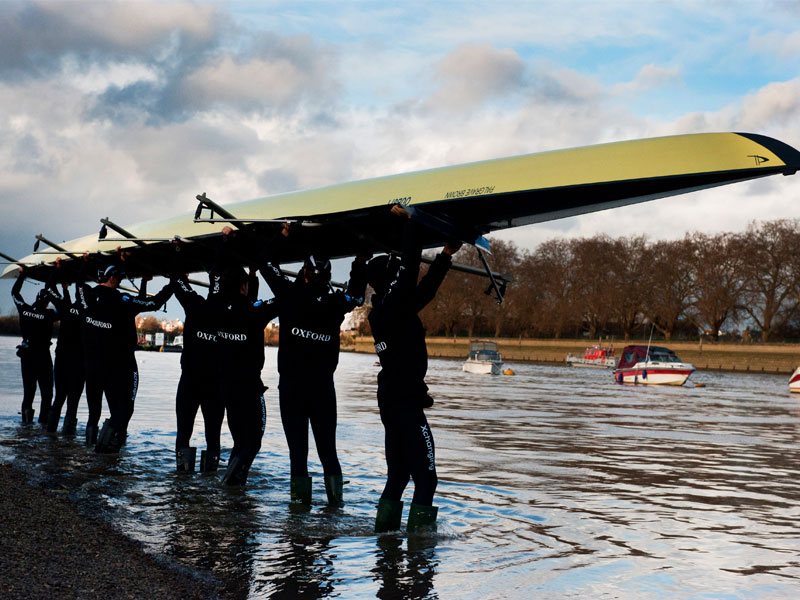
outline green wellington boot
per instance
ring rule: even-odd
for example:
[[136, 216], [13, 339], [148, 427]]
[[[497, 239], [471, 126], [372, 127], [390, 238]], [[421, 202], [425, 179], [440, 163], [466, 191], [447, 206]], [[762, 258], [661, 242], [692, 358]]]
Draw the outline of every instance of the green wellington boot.
[[410, 507], [407, 525], [407, 531], [411, 533], [419, 533], [436, 531], [436, 522], [438, 511], [438, 507], [420, 505], [412, 503]]
[[310, 508], [312, 491], [311, 487], [312, 481], [310, 476], [304, 476], [294, 477], [290, 477], [290, 506], [298, 508]]
[[324, 478], [325, 487], [329, 506], [334, 507], [339, 507], [343, 506], [343, 479], [342, 475], [329, 475]]
[[389, 531], [399, 530], [402, 514], [403, 502], [381, 498], [379, 501], [375, 525], [375, 533], [381, 533]]

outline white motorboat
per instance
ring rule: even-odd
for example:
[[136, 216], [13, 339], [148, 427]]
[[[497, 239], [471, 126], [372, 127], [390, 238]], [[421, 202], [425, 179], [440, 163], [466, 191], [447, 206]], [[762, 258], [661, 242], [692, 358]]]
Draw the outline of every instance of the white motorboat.
[[691, 374], [696, 370], [692, 364], [681, 362], [672, 350], [664, 347], [637, 345], [624, 347], [618, 367], [614, 372], [615, 380], [619, 383], [626, 383], [656, 385], [683, 385]]
[[615, 368], [617, 365], [617, 360], [614, 354], [614, 349], [610, 347], [603, 347], [596, 345], [586, 349], [582, 357], [568, 353], [566, 359], [566, 363], [570, 366], [596, 368]]
[[790, 379], [789, 384], [789, 388], [790, 392], [796, 392], [800, 393], [800, 367], [798, 367], [793, 373]]
[[485, 374], [500, 375], [503, 363], [500, 354], [497, 349], [497, 343], [490, 341], [472, 341], [470, 344], [470, 351], [466, 360], [463, 364], [462, 371], [477, 374]]

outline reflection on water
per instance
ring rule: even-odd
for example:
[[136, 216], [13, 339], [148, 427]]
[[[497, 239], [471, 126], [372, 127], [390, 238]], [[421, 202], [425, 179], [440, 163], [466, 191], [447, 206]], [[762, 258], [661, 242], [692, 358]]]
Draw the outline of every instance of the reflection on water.
[[[800, 587], [800, 398], [790, 397], [785, 377], [697, 373], [693, 378], [706, 384], [704, 388], [625, 387], [614, 384], [609, 372], [515, 364], [516, 377], [463, 374], [457, 361], [432, 360], [429, 382], [437, 402], [429, 412], [438, 454], [440, 530], [434, 538], [410, 540], [403, 535], [373, 535], [374, 512], [384, 479], [383, 432], [376, 409], [374, 356], [343, 354], [337, 377], [340, 458], [346, 477], [344, 509], [327, 509], [321, 471], [312, 448], [311, 474], [314, 479], [314, 503], [309, 514], [291, 514], [288, 509], [288, 454], [278, 416], [274, 349], [267, 349], [268, 423], [263, 445], [245, 491], [221, 489], [218, 475], [180, 475], [174, 472], [174, 394], [179, 374], [178, 354], [137, 353], [142, 381], [127, 446], [119, 457], [95, 456], [80, 444], [87, 411], [82, 404], [76, 439], [48, 438], [39, 428], [19, 426], [20, 379], [13, 338], [0, 338], [0, 459], [11, 460], [52, 487], [63, 488], [75, 502], [100, 511], [121, 530], [184, 565], [223, 580], [228, 597], [241, 598], [454, 598], [797, 598]], [[204, 447], [199, 414], [193, 445]], [[224, 455], [233, 443], [223, 427]]]

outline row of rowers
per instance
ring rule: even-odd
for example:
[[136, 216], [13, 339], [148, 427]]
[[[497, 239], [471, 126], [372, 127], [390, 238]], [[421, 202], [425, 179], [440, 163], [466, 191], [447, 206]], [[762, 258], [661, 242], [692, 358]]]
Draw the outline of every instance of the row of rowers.
[[[196, 449], [189, 446], [198, 408], [202, 409], [207, 447], [201, 454], [200, 471], [216, 471], [220, 460], [220, 431], [225, 414], [233, 442], [222, 483], [242, 487], [259, 449], [267, 421], [261, 372], [264, 365], [264, 328], [277, 316], [282, 326], [278, 356], [280, 414], [290, 453], [290, 503], [309, 507], [312, 481], [308, 474], [308, 429], [311, 424], [323, 472], [328, 504], [342, 506], [342, 471], [336, 452], [336, 399], [333, 376], [338, 363], [340, 326], [346, 314], [363, 303], [367, 283], [374, 289], [369, 319], [382, 369], [378, 375], [378, 404], [386, 442], [387, 481], [378, 505], [375, 531], [399, 529], [402, 511], [402, 495], [410, 479], [414, 480], [414, 493], [408, 519], [408, 530], [435, 527], [437, 509], [432, 503], [437, 483], [434, 439], [423, 410], [433, 404], [424, 380], [427, 369], [426, 335], [417, 313], [433, 299], [460, 244], [448, 243], [419, 281], [421, 251], [418, 228], [401, 206], [390, 209], [403, 231], [403, 258], [356, 256], [346, 291], [333, 291], [330, 285], [330, 261], [309, 255], [294, 282], [286, 278], [270, 257], [278, 245], [295, 242], [296, 232], [288, 226], [262, 250], [259, 270], [275, 296], [269, 301], [256, 300], [258, 278], [252, 268], [249, 274], [236, 261], [243, 235], [225, 228], [209, 274], [209, 291], [206, 298], [195, 292], [184, 275], [174, 275], [168, 285], [154, 296], [125, 294], [117, 290], [124, 275], [124, 262], [102, 266], [95, 286], [87, 285], [87, 267], [69, 277], [58, 267], [33, 304], [26, 304], [20, 293], [25, 276], [23, 268], [11, 292], [20, 314], [23, 341], [18, 348], [23, 380], [22, 420], [31, 424], [37, 383], [42, 397], [39, 422], [56, 432], [62, 407], [67, 404], [62, 433], [75, 433], [77, 408], [85, 384], [89, 414], [85, 440], [99, 453], [118, 453], [125, 442], [128, 424], [133, 414], [139, 379], [134, 351], [136, 347], [135, 315], [161, 307], [174, 292], [185, 311], [184, 346], [176, 398], [177, 437], [175, 446], [177, 470], [194, 471]], [[54, 369], [49, 350], [53, 321], [61, 319]], [[104, 394], [111, 414], [98, 432]], [[67, 281], [75, 280], [76, 300], [69, 297]], [[60, 281], [63, 295], [55, 289]]]

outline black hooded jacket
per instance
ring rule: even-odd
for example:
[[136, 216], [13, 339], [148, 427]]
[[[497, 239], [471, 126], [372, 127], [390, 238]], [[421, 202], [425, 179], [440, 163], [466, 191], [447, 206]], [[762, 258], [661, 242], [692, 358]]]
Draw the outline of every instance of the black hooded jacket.
[[271, 263], [261, 268], [261, 273], [275, 296], [280, 324], [280, 337], [278, 357], [278, 369], [281, 375], [296, 375], [306, 378], [330, 378], [338, 365], [340, 345], [340, 328], [346, 314], [362, 304], [366, 286], [364, 259], [355, 259], [352, 265], [347, 290], [333, 292], [327, 287], [321, 289], [305, 282], [300, 274], [294, 283], [283, 276], [277, 266]]
[[378, 404], [404, 402], [410, 399], [425, 403], [428, 388], [424, 381], [427, 372], [428, 360], [424, 328], [418, 314], [435, 296], [449, 269], [451, 262], [450, 256], [442, 253], [437, 256], [422, 279], [417, 284], [420, 268], [422, 247], [418, 239], [418, 225], [410, 220], [405, 223], [403, 256], [397, 276], [389, 284], [385, 294], [381, 297], [375, 294], [372, 299], [373, 307], [368, 317], [375, 343], [375, 348], [382, 367], [378, 375]]
[[48, 348], [51, 343], [53, 323], [60, 318], [56, 311], [46, 308], [48, 303], [39, 299], [32, 305], [25, 302], [20, 293], [26, 275], [23, 271], [17, 278], [12, 288], [12, 298], [19, 312], [20, 326], [22, 337], [26, 345], [32, 349]]
[[173, 292], [172, 284], [167, 284], [157, 295], [147, 298], [140, 298], [103, 285], [89, 287], [80, 276], [78, 283], [78, 303], [82, 321], [84, 345], [85, 351], [95, 359], [105, 363], [113, 363], [121, 358], [132, 358], [138, 342], [134, 316], [142, 312], [158, 310], [169, 298]]
[[51, 302], [55, 306], [60, 318], [59, 325], [59, 330], [56, 347], [56, 353], [67, 352], [79, 352], [81, 347], [81, 322], [78, 299], [73, 304], [68, 289], [65, 289], [64, 296], [60, 295], [51, 283], [46, 288], [48, 294]]

